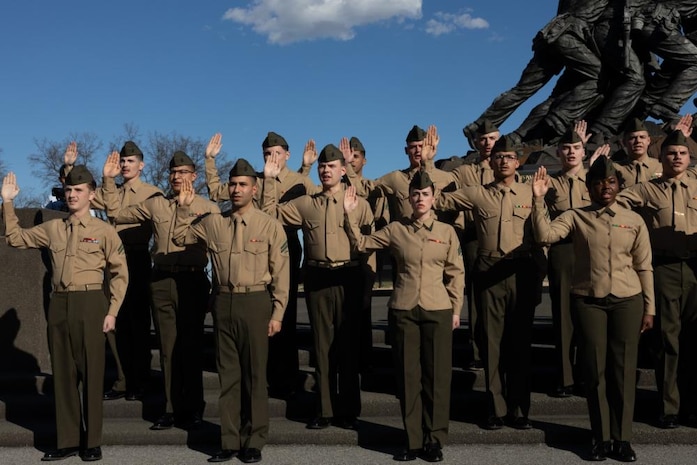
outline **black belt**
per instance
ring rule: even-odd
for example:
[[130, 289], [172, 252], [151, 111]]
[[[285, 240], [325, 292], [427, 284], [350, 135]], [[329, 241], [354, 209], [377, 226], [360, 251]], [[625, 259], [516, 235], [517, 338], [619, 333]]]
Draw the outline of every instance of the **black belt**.
[[306, 264], [309, 266], [326, 269], [335, 269], [340, 268], [358, 266], [359, 264], [359, 260], [336, 261], [338, 262], [323, 261], [311, 260], [307, 259]]
[[176, 265], [172, 265], [154, 264], [154, 270], [157, 271], [170, 273], [187, 272], [200, 272], [204, 271], [204, 267], [190, 266]]

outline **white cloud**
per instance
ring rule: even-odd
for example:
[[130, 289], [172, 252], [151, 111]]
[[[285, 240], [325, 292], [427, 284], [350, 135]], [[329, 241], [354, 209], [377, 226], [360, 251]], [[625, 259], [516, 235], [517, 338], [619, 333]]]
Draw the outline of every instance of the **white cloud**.
[[322, 38], [332, 38], [340, 40], [351, 40], [355, 35], [355, 27], [388, 20], [420, 19], [422, 0], [255, 0], [245, 8], [231, 8], [224, 13], [223, 19], [250, 26], [256, 33], [266, 36], [270, 43], [286, 44], [292, 42]]
[[427, 21], [425, 30], [429, 34], [436, 36], [453, 32], [458, 29], [485, 29], [489, 27], [489, 24], [484, 18], [474, 17], [469, 13], [453, 14], [451, 13], [437, 12], [434, 14], [435, 18]]

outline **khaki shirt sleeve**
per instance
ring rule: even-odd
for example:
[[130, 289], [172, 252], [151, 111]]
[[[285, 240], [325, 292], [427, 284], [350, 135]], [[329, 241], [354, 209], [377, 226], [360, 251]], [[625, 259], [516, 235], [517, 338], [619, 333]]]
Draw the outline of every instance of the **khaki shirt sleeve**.
[[462, 211], [474, 209], [479, 190], [478, 187], [464, 187], [453, 192], [441, 193], [437, 197], [435, 203], [435, 209], [443, 211]]
[[643, 207], [646, 204], [645, 187], [642, 182], [639, 184], [635, 184], [622, 190], [616, 197], [616, 202], [623, 207], [629, 209], [635, 209]]
[[655, 315], [654, 281], [653, 276], [652, 259], [651, 246], [648, 231], [645, 224], [640, 224], [638, 231], [637, 238], [632, 249], [633, 266], [638, 275], [642, 289], [644, 304], [644, 314], [649, 315]]
[[205, 177], [210, 199], [215, 202], [226, 200], [229, 200], [228, 183], [221, 183], [220, 180], [214, 158], [207, 158], [204, 163], [205, 165]]
[[264, 178], [263, 185], [262, 211], [279, 220], [283, 225], [292, 226], [298, 226], [302, 225], [302, 216], [292, 201], [278, 206], [276, 195], [276, 178]]
[[[152, 212], [150, 208], [152, 202], [160, 197], [152, 197], [144, 202], [124, 208], [119, 208], [115, 210], [108, 210], [107, 214], [114, 224], [127, 224], [140, 223], [152, 219]], [[107, 201], [107, 206], [110, 207], [112, 201]]]
[[435, 162], [431, 159], [423, 163], [424, 171], [428, 173], [432, 178], [434, 173], [437, 173], [438, 178], [441, 180], [441, 186], [437, 186], [438, 190], [442, 190], [451, 183], [455, 183], [458, 188], [463, 186], [459, 185], [458, 179], [454, 172], [441, 170], [435, 167]]
[[459, 240], [453, 228], [450, 226], [450, 244], [446, 261], [443, 269], [445, 287], [452, 304], [453, 314], [460, 316], [464, 302], [465, 274], [464, 262]]
[[199, 239], [205, 242], [207, 238], [206, 238], [204, 222], [206, 221], [206, 217], [204, 217], [199, 221], [191, 222], [190, 217], [190, 208], [187, 206], [177, 206], [177, 213], [175, 219], [175, 224], [173, 229], [172, 240], [175, 245], [182, 247], [186, 245], [191, 245], [197, 243]]
[[108, 314], [112, 316], [116, 317], [123, 302], [128, 285], [129, 280], [127, 263], [123, 245], [115, 229], [109, 227], [106, 236], [107, 240], [105, 244], [105, 257], [109, 274], [110, 300]]
[[5, 226], [5, 234], [7, 244], [13, 247], [21, 249], [48, 247], [49, 243], [49, 237], [44, 224], [42, 224], [26, 229], [20, 227], [18, 218], [16, 215], [12, 201], [2, 203]]
[[535, 239], [538, 243], [547, 245], [557, 242], [567, 237], [573, 231], [574, 225], [572, 217], [569, 211], [563, 213], [553, 221], [550, 221], [549, 214], [546, 203], [543, 197], [534, 197], [532, 209], [532, 226]]
[[391, 234], [389, 225], [382, 229], [371, 234], [363, 234], [360, 225], [360, 221], [358, 213], [355, 210], [345, 215], [346, 232], [352, 247], [356, 251], [360, 253], [368, 253], [377, 250], [388, 248], [391, 242]]
[[269, 271], [271, 275], [271, 282], [269, 286], [273, 305], [271, 319], [277, 321], [282, 321], [289, 297], [290, 285], [290, 263], [287, 239], [285, 232], [279, 222], [274, 222], [274, 231], [269, 242]]
[[301, 166], [298, 172], [300, 174], [307, 177], [309, 176], [311, 171], [312, 165], [309, 165], [301, 164]]

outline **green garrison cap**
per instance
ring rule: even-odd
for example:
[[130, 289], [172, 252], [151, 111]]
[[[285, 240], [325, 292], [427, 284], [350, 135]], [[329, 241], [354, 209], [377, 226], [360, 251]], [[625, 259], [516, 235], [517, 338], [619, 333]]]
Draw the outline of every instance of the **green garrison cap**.
[[424, 170], [419, 170], [414, 176], [411, 181], [409, 185], [409, 190], [414, 189], [418, 190], [425, 189], [429, 187], [434, 187], [434, 184], [431, 179], [427, 172], [423, 171]]
[[563, 134], [558, 143], [558, 145], [569, 144], [573, 144], [578, 143], [583, 141], [577, 132], [571, 127]]
[[318, 160], [319, 163], [324, 163], [333, 161], [338, 160], [344, 160], [343, 154], [334, 144], [329, 144], [324, 147], [320, 153]]
[[664, 140], [661, 145], [661, 149], [671, 145], [688, 147], [688, 138], [684, 135], [682, 131], [678, 130], [675, 130], [669, 134]]
[[65, 180], [65, 184], [72, 186], [82, 184], [89, 184], [94, 185], [95, 181], [93, 176], [85, 165], [75, 165], [68, 175], [67, 175]]
[[594, 180], [600, 180], [605, 179], [612, 176], [616, 176], [616, 171], [613, 162], [605, 156], [599, 156], [592, 165], [589, 169], [586, 176], [586, 185], [589, 187]]
[[234, 176], [243, 176], [258, 177], [258, 175], [254, 169], [246, 159], [239, 158], [233, 166], [229, 173], [229, 177], [231, 178]]
[[417, 141], [421, 141], [425, 139], [427, 132], [422, 129], [416, 125], [414, 125], [407, 135], [406, 139], [406, 143], [416, 142]]
[[195, 168], [195, 164], [193, 161], [185, 152], [181, 151], [176, 151], [170, 161], [169, 166], [169, 170], [175, 167], [184, 166], [194, 166]]
[[120, 157], [136, 156], [143, 157], [143, 153], [136, 144], [132, 141], [127, 141], [123, 146], [120, 152]]
[[476, 134], [481, 135], [483, 135], [498, 131], [500, 129], [489, 120], [488, 119], [484, 119], [477, 127], [476, 132]]
[[624, 133], [630, 133], [642, 131], [647, 131], [648, 133], [648, 129], [643, 121], [637, 118], [632, 118], [627, 124], [624, 129]]
[[515, 152], [517, 153], [520, 148], [514, 141], [512, 138], [507, 135], [498, 139], [494, 145], [493, 150], [492, 148], [492, 153], [509, 152]]
[[278, 146], [284, 147], [287, 151], [288, 144], [286, 140], [280, 135], [274, 132], [268, 132], [266, 137], [262, 143], [262, 148], [265, 149], [269, 147]]
[[356, 150], [365, 153], [365, 149], [363, 145], [360, 140], [356, 137], [355, 136], [350, 138], [350, 146], [352, 150]]

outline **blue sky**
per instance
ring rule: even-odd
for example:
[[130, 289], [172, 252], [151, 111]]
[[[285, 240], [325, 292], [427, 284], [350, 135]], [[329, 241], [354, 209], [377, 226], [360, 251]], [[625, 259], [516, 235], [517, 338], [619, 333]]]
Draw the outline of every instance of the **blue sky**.
[[[441, 138], [438, 158], [464, 153], [467, 144], [460, 129], [479, 115], [496, 95], [514, 85], [530, 57], [532, 37], [556, 13], [556, 1], [355, 0], [133, 1], [106, 2], [90, 0], [4, 2], [0, 10], [0, 85], [0, 146], [5, 166], [17, 173], [20, 186], [40, 193], [45, 188], [33, 179], [25, 158], [36, 150], [34, 139], [61, 140], [71, 133], [93, 132], [107, 144], [131, 122], [144, 134], [155, 131], [208, 139], [215, 132], [223, 133], [223, 150], [229, 159], [245, 157], [261, 170], [261, 142], [269, 129], [284, 135], [291, 145], [291, 166], [299, 166], [305, 140], [314, 137], [319, 147], [338, 142], [342, 136], [358, 136], [367, 148], [366, 174], [371, 178], [405, 166], [404, 139], [411, 126], [437, 124]], [[536, 102], [550, 93], [550, 84], [503, 125], [504, 132], [514, 129]]]

